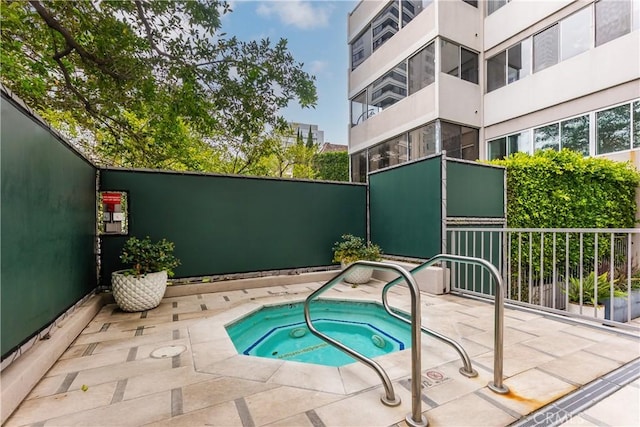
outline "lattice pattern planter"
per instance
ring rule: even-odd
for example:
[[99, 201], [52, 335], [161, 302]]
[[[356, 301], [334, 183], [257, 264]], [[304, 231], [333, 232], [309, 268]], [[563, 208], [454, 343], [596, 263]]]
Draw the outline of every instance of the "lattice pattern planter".
[[124, 311], [133, 312], [149, 310], [158, 306], [164, 295], [167, 283], [167, 271], [162, 271], [139, 276], [133, 275], [125, 275], [120, 272], [116, 272], [112, 273], [112, 291], [117, 304]]

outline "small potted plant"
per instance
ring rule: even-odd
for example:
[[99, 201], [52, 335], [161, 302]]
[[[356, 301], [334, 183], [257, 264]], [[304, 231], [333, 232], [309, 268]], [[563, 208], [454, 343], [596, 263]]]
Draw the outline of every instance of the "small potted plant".
[[165, 293], [167, 282], [167, 278], [173, 276], [173, 269], [181, 263], [173, 254], [174, 244], [164, 239], [154, 243], [148, 236], [141, 240], [135, 237], [129, 238], [123, 247], [120, 257], [121, 262], [131, 268], [112, 273], [112, 286], [113, 294], [117, 304], [123, 311], [132, 312], [149, 310], [158, 306]]
[[[354, 236], [350, 234], [341, 235], [342, 240], [334, 244], [333, 249], [334, 256], [332, 261], [341, 263], [341, 267], [344, 269], [354, 262], [359, 260], [380, 261], [382, 252], [379, 246], [370, 242], [366, 242], [363, 238]], [[349, 283], [356, 284], [366, 283], [371, 280], [373, 269], [363, 267], [354, 269], [348, 273], [344, 280]]]
[[[582, 283], [580, 279], [575, 277], [570, 277], [567, 293], [569, 302], [568, 311], [574, 313], [580, 313], [580, 296], [582, 293], [583, 314], [590, 315], [594, 307], [596, 310], [596, 318], [605, 318], [605, 308], [603, 303], [610, 298], [610, 284], [608, 278], [608, 273], [606, 272], [598, 276], [597, 280], [598, 306], [594, 306], [596, 301], [595, 296], [595, 273], [591, 272], [588, 276], [583, 278]], [[614, 297], [625, 297], [626, 293], [618, 289], [614, 285]]]

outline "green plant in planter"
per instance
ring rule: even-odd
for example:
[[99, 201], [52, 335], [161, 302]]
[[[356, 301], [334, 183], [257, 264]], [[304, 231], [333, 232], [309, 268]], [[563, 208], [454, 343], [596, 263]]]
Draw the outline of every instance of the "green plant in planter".
[[345, 234], [341, 236], [342, 240], [334, 244], [333, 249], [333, 262], [340, 262], [345, 264], [349, 264], [359, 260], [377, 261], [381, 260], [382, 252], [381, 248], [377, 245], [370, 242], [366, 242], [363, 238], [354, 236], [350, 234]]
[[[587, 277], [583, 278], [582, 283], [582, 300], [584, 304], [595, 305], [595, 273], [591, 272]], [[599, 302], [610, 297], [610, 284], [608, 278], [608, 271], [597, 277], [598, 290], [597, 291], [598, 295], [597, 300]], [[580, 303], [580, 278], [571, 277], [569, 280], [569, 286], [567, 292], [570, 302], [575, 303]], [[617, 289], [614, 284], [614, 297], [625, 297], [627, 294], [619, 289]]]
[[129, 238], [123, 247], [120, 257], [121, 262], [131, 267], [124, 271], [124, 274], [140, 276], [145, 274], [162, 271], [166, 271], [169, 277], [173, 276], [173, 269], [180, 265], [180, 261], [173, 255], [174, 245], [172, 242], [162, 239], [154, 244], [148, 236], [141, 240], [135, 237]]

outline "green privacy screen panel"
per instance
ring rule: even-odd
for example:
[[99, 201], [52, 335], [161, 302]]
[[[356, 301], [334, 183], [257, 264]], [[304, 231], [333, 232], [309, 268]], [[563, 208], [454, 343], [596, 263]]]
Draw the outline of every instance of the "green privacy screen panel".
[[380, 245], [386, 254], [419, 258], [429, 258], [441, 252], [441, 187], [441, 155], [369, 175], [370, 197], [370, 240]]
[[[129, 235], [140, 237], [149, 236], [153, 239], [167, 238], [175, 243], [175, 253], [183, 263], [175, 271], [177, 277], [187, 277], [332, 265], [332, 245], [344, 232], [362, 236], [366, 235], [366, 186], [359, 184], [346, 184], [209, 175], [107, 169], [101, 171], [101, 191], [127, 191], [129, 214]], [[118, 254], [127, 236], [102, 236], [102, 284], [110, 283], [110, 272], [120, 268]]]
[[77, 154], [22, 108], [19, 102], [2, 90], [1, 111], [2, 118], [0, 163], [1, 179], [2, 232], [1, 247], [1, 344], [3, 356], [54, 320], [63, 312], [96, 287], [96, 266], [94, 253], [95, 229], [95, 168]]
[[504, 179], [505, 169], [503, 168], [476, 163], [462, 162], [446, 158], [446, 185], [447, 217], [500, 218], [504, 218]]

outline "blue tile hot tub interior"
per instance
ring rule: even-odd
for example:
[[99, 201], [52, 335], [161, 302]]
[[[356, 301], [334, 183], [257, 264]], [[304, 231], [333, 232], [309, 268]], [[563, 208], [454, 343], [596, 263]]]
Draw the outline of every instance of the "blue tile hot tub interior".
[[[239, 353], [246, 355], [333, 366], [342, 366], [356, 361], [351, 357], [313, 335], [305, 325], [302, 302], [272, 306], [266, 306], [226, 326], [227, 332]], [[388, 315], [380, 304], [369, 302], [329, 300], [317, 300], [311, 303], [310, 312], [315, 328], [366, 356], [372, 358], [411, 347], [410, 326]]]

